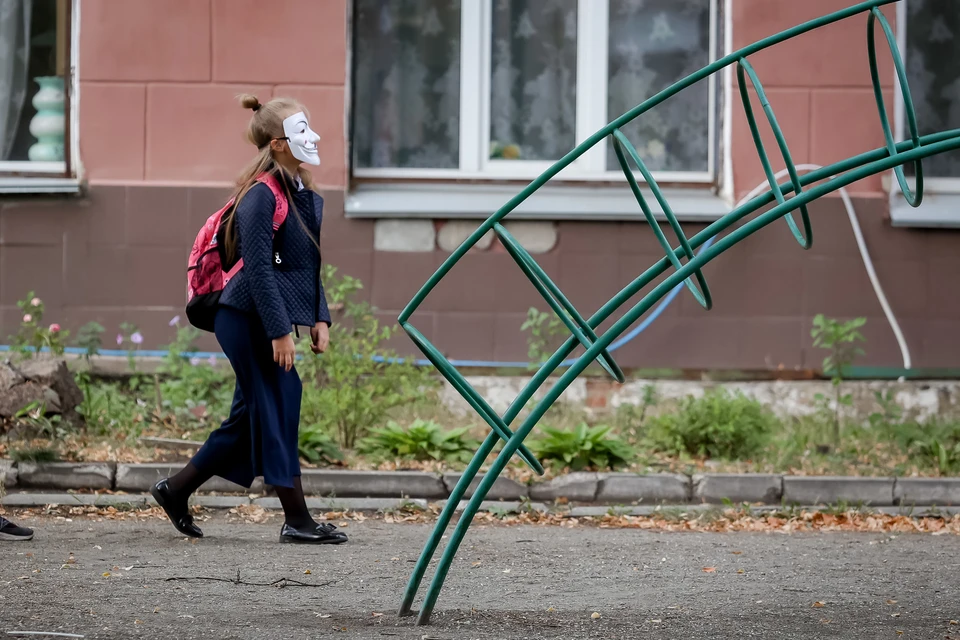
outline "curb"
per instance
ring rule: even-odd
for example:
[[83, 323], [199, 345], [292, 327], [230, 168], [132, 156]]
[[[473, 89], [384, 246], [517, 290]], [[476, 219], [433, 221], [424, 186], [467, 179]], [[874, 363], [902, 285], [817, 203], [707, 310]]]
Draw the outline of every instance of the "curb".
[[[552, 503], [559, 500], [571, 503], [653, 507], [660, 504], [712, 504], [743, 503], [763, 505], [828, 505], [845, 504], [878, 507], [913, 506], [960, 506], [960, 478], [911, 478], [832, 476], [796, 476], [772, 474], [698, 474], [691, 477], [679, 474], [588, 473], [577, 472], [526, 485], [505, 477], [498, 478], [488, 497], [492, 501]], [[135, 494], [146, 493], [156, 481], [179, 470], [181, 463], [116, 464], [112, 463], [16, 463], [0, 459], [0, 478], [8, 489], [45, 491], [60, 493], [71, 491], [127, 491]], [[439, 474], [416, 471], [376, 471], [305, 469], [301, 478], [307, 496], [331, 500], [352, 499], [376, 499], [393, 505], [399, 500], [446, 500], [462, 474], [458, 472]], [[203, 485], [201, 491], [269, 498], [263, 494], [269, 489], [258, 478], [250, 489], [216, 478]], [[478, 476], [467, 490], [465, 498], [471, 497], [482, 476]]]
[[[45, 493], [23, 493], [7, 494], [0, 502], [4, 508], [29, 508], [87, 506], [127, 508], [156, 507], [156, 503], [149, 494], [116, 495]], [[556, 515], [572, 518], [614, 516], [651, 516], [662, 513], [681, 518], [716, 509], [718, 505], [700, 504], [665, 504], [645, 507], [581, 506], [552, 511]], [[343, 499], [307, 498], [307, 507], [321, 511], [346, 511], [372, 513], [428, 508], [431, 504], [442, 508], [447, 501], [371, 499], [359, 498]], [[241, 506], [260, 506], [266, 510], [277, 511], [282, 508], [277, 498], [260, 498], [240, 496], [193, 496], [191, 504], [210, 509], [231, 509]], [[921, 508], [888, 506], [870, 508], [873, 512], [890, 515], [899, 515], [917, 518], [926, 517], [951, 517], [960, 513], [960, 506]], [[550, 514], [551, 510], [545, 503], [508, 501], [483, 501], [479, 511], [499, 514], [511, 514], [534, 511]], [[754, 515], [771, 514], [782, 509], [778, 506], [767, 505], [750, 508]], [[798, 510], [816, 511], [821, 505], [793, 505]], [[458, 504], [457, 512], [462, 511], [466, 503], [462, 501]]]

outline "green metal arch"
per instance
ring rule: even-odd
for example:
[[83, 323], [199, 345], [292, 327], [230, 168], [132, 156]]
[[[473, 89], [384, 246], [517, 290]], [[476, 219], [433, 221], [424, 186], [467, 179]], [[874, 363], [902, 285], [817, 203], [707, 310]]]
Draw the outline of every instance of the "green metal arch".
[[[746, 58], [738, 60], [737, 69], [738, 83], [743, 106], [760, 159], [769, 184], [779, 204], [785, 203], [785, 197], [778, 185], [768, 156], [763, 145], [744, 77], [745, 71], [754, 87], [777, 141], [793, 187], [794, 193], [798, 195], [803, 193], [796, 167], [782, 131], [756, 72]], [[805, 231], [801, 232], [791, 214], [787, 214], [785, 218], [791, 231], [803, 249], [809, 249], [813, 242], [812, 227], [807, 206], [802, 204], [799, 208]]]
[[[618, 380], [623, 374], [609, 356], [609, 346], [675, 286], [683, 282], [707, 309], [713, 303], [701, 269], [732, 246], [784, 216], [801, 245], [809, 248], [813, 236], [806, 210], [808, 203], [868, 176], [894, 169], [910, 204], [919, 206], [923, 192], [921, 159], [960, 148], [960, 129], [920, 137], [905, 70], [893, 33], [879, 8], [897, 0], [867, 0], [841, 11], [813, 20], [734, 52], [665, 89], [599, 130], [544, 172], [479, 226], [425, 283], [401, 313], [398, 321], [421, 351], [482, 416], [492, 429], [454, 488], [420, 556], [405, 591], [399, 614], [409, 616], [422, 580], [460, 501], [500, 439], [506, 441], [474, 492], [449, 539], [419, 613], [418, 624], [428, 623], [457, 550], [482, 502], [513, 455], [519, 452], [532, 465], [522, 442], [569, 385], [596, 359]], [[629, 185], [667, 254], [619, 292], [585, 321], [531, 257], [499, 222], [584, 152], [611, 135]], [[504, 414], [499, 418], [466, 380], [410, 322], [412, 315], [441, 279], [489, 230], [496, 232], [520, 267], [573, 334], [537, 371]], [[771, 189], [720, 218], [688, 241], [665, 198], [634, 147], [620, 131], [621, 127], [686, 88], [732, 64], [737, 64], [741, 94]], [[747, 58], [752, 54], [809, 31], [863, 13], [868, 13], [868, 40], [871, 71], [887, 147], [864, 153], [799, 177], [771, 107]], [[894, 143], [880, 89], [873, 30], [878, 19], [887, 35], [911, 124], [911, 141]], [[760, 138], [745, 86], [744, 72], [756, 87], [790, 173], [790, 180], [782, 184], [776, 183]], [[626, 161], [624, 150], [631, 156], [659, 202], [681, 245], [671, 248], [652, 216]], [[515, 432], [509, 429], [524, 407], [579, 343], [586, 350], [537, 403]], [[674, 271], [650, 291], [602, 335], [595, 334], [598, 326], [671, 267]], [[739, 226], [697, 255], [693, 251], [750, 215], [775, 202], [776, 206]], [[917, 168], [917, 193], [908, 191], [902, 165], [913, 161]], [[806, 234], [801, 234], [790, 213], [800, 209]], [[697, 278], [701, 290], [692, 285], [692, 278]]]

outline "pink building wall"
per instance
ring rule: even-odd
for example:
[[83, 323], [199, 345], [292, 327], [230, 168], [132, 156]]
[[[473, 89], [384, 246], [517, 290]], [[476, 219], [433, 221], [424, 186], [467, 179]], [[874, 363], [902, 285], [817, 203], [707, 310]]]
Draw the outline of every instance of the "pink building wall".
[[[95, 319], [111, 331], [123, 321], [137, 323], [151, 347], [167, 344], [174, 333], [167, 322], [183, 308], [188, 248], [203, 220], [223, 203], [236, 174], [254, 153], [243, 134], [251, 114], [236, 103], [237, 93], [254, 92], [263, 100], [282, 93], [303, 99], [321, 136], [322, 165], [314, 173], [325, 195], [324, 260], [362, 281], [383, 322], [394, 323], [401, 308], [448, 254], [443, 251], [399, 252], [374, 249], [374, 221], [346, 219], [347, 161], [348, 0], [82, 0], [80, 14], [80, 153], [89, 185], [80, 197], [7, 199], [0, 203], [0, 330], [11, 333], [20, 321], [15, 302], [32, 289], [47, 302], [48, 316], [73, 329]], [[809, 253], [798, 248], [785, 225], [775, 224], [711, 263], [705, 271], [715, 296], [715, 308], [707, 315], [685, 292], [642, 337], [621, 348], [616, 359], [626, 367], [656, 367], [768, 369], [818, 366], [823, 354], [811, 347], [812, 316], [867, 317], [868, 364], [898, 366], [899, 351], [865, 274], [843, 209], [834, 198], [811, 205], [816, 241]], [[788, 42], [751, 58], [772, 102], [796, 162], [830, 163], [884, 144], [868, 72], [865, 18], [855, 18]], [[916, 366], [948, 367], [960, 362], [960, 302], [943, 294], [960, 265], [956, 231], [893, 228], [879, 177], [854, 185], [855, 204], [882, 283], [903, 327]], [[455, 358], [515, 360], [527, 357], [520, 325], [537, 298], [508, 255], [493, 250], [468, 254], [418, 312], [417, 327], [444, 352]], [[551, 222], [555, 248], [536, 258], [581, 311], [588, 315], [663, 254], [645, 222]], [[848, 5], [853, 0], [732, 0], [733, 46], [738, 47]], [[737, 95], [733, 93], [732, 170], [738, 197], [765, 179]], [[888, 110], [893, 114], [892, 67], [884, 40], [878, 42]], [[784, 166], [759, 104], [753, 103], [774, 168]], [[404, 353], [414, 350], [403, 335], [394, 343]], [[683, 226], [690, 237], [705, 225], [689, 223]]]
[[314, 129], [321, 135], [323, 165], [313, 172], [319, 186], [342, 190], [346, 184], [345, 105], [347, 0], [122, 0], [83, 0], [80, 13], [80, 121], [81, 159], [90, 183], [150, 183], [229, 184], [254, 151], [243, 135], [251, 114], [238, 106], [235, 95], [252, 92], [264, 102], [276, 95], [292, 96], [302, 101], [311, 113]]

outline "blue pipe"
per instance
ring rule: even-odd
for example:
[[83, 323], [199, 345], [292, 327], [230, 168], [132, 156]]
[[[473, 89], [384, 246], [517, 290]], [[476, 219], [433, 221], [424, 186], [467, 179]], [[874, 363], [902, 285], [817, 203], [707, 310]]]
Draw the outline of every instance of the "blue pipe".
[[[649, 327], [673, 301], [684, 287], [682, 282], [671, 290], [651, 313], [636, 327], [616, 341], [608, 348], [609, 352], [616, 351], [633, 340]], [[468, 368], [529, 368], [530, 362], [507, 362], [472, 360], [450, 360], [452, 366]], [[135, 358], [162, 358], [167, 356], [170, 352], [162, 350], [140, 350], [132, 352]], [[225, 354], [212, 352], [192, 352], [183, 355], [206, 360], [211, 358], [226, 359]], [[129, 357], [131, 352], [120, 350], [101, 350], [97, 355], [111, 357]], [[407, 360], [403, 358], [385, 358], [381, 356], [373, 356], [374, 362], [402, 363]], [[73, 355], [85, 355], [88, 350], [75, 347], [67, 347], [64, 352]], [[432, 366], [428, 359], [418, 359], [413, 362], [419, 366]], [[709, 248], [715, 240], [715, 236], [707, 240], [700, 249], [701, 252]], [[560, 367], [569, 367], [575, 363], [577, 359], [573, 358], [561, 363]], [[0, 352], [11, 351], [10, 345], [0, 345]], [[44, 347], [41, 352], [49, 352], [48, 348]]]

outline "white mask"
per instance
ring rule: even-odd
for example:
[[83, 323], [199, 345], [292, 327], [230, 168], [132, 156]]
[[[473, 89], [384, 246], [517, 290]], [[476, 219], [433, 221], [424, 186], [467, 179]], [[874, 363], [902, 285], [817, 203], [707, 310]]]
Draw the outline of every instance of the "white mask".
[[321, 165], [317, 144], [321, 137], [310, 129], [306, 115], [302, 111], [294, 114], [283, 120], [283, 127], [292, 155], [302, 162], [316, 166]]

